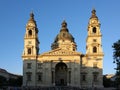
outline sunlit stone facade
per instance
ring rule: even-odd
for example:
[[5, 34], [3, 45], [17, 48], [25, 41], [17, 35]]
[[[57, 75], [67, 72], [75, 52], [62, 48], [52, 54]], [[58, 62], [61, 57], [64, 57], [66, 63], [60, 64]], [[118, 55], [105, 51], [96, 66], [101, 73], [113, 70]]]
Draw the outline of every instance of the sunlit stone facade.
[[34, 14], [32, 13], [30, 14], [30, 18], [26, 26], [26, 31], [24, 39], [24, 50], [22, 55], [23, 63], [23, 86], [66, 86], [85, 87], [101, 87], [103, 86], [102, 73], [103, 65], [102, 67], [103, 61], [103, 57], [104, 55], [102, 49], [102, 44], [101, 39], [102, 35], [100, 31], [100, 23], [97, 16], [96, 17], [96, 12], [93, 8], [91, 17], [90, 17], [87, 30], [88, 30], [88, 33], [86, 41], [86, 53], [84, 54], [80, 52], [77, 52], [77, 46], [73, 36], [69, 33], [69, 29], [68, 31], [66, 20], [62, 22], [60, 31], [58, 35], [56, 36], [54, 41], [51, 46], [51, 50], [47, 52], [40, 54], [39, 53], [39, 47], [38, 30], [36, 22], [34, 19]]

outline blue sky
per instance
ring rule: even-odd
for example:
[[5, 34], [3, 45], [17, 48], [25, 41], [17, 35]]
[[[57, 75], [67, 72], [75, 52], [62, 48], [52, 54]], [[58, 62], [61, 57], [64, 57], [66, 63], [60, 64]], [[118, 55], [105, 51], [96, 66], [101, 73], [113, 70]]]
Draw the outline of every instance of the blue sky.
[[35, 16], [35, 20], [36, 20], [39, 31], [40, 49], [40, 53], [42, 53], [50, 50], [51, 43], [55, 40], [54, 39], [59, 32], [61, 25], [62, 21], [65, 20], [68, 24], [68, 28], [70, 32], [74, 37], [78, 47], [77, 46], [79, 52], [85, 53], [86, 42], [87, 32], [87, 27], [89, 19], [91, 15], [91, 11], [94, 7], [95, 8], [97, 12], [96, 13], [98, 17], [101, 24], [101, 31], [103, 35], [102, 40], [103, 49], [105, 54], [103, 64], [103, 74], [108, 74], [115, 73], [115, 64], [111, 63], [113, 62], [113, 51], [112, 47], [113, 43], [120, 39], [120, 0], [0, 0], [0, 68], [3, 68], [7, 70], [12, 73], [18, 74], [22, 74], [22, 60], [21, 56], [23, 51], [24, 44], [24, 40], [25, 28], [27, 21], [28, 21], [30, 12], [33, 11]]

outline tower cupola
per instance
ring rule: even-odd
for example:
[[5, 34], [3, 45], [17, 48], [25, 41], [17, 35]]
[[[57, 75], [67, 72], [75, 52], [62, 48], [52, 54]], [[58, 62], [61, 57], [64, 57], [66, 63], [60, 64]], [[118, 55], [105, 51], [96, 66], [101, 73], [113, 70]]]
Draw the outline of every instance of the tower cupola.
[[27, 26], [36, 27], [37, 27], [36, 21], [34, 19], [34, 15], [32, 11], [30, 14], [30, 19], [28, 21]]
[[64, 20], [61, 25], [62, 25], [62, 27], [60, 31], [67, 31], [68, 33], [67, 24], [65, 20]]
[[91, 18], [97, 18], [98, 20], [98, 17], [96, 15], [96, 10], [94, 9], [90, 12], [92, 12], [92, 14]]

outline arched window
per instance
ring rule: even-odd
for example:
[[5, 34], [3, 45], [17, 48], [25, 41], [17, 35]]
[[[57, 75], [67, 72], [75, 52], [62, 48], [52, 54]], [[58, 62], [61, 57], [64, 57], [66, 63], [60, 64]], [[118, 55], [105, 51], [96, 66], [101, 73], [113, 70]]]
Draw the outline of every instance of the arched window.
[[31, 79], [32, 73], [26, 73], [27, 79], [27, 81], [31, 81]]
[[31, 48], [28, 48], [28, 54], [31, 54]]
[[97, 53], [97, 47], [93, 47], [93, 53]]
[[82, 81], [86, 81], [86, 75], [84, 73], [82, 76]]
[[96, 33], [96, 27], [93, 27], [93, 33]]
[[28, 33], [29, 36], [33, 35], [32, 34], [32, 30], [29, 30]]
[[42, 73], [40, 73], [42, 72], [38, 73], [38, 81], [42, 81]]
[[97, 80], [98, 75], [97, 74], [93, 74], [93, 81], [96, 82]]
[[97, 82], [98, 80], [99, 73], [97, 72], [93, 72], [93, 82]]
[[86, 81], [87, 77], [86, 79], [87, 76], [87, 73], [86, 72], [82, 72], [81, 75], [81, 81]]

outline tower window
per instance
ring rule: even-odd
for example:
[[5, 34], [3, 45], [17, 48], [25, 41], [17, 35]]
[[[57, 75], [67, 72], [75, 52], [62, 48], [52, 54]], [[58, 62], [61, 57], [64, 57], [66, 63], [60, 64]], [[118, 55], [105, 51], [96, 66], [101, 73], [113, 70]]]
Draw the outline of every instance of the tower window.
[[28, 48], [28, 54], [31, 54], [31, 48]]
[[31, 69], [32, 63], [27, 63], [27, 69]]
[[82, 81], [86, 81], [86, 75], [84, 73], [82, 76]]
[[98, 75], [97, 74], [93, 74], [93, 81], [96, 82], [98, 77]]
[[29, 72], [25, 75], [27, 76], [27, 81], [31, 81], [31, 78], [32, 74], [33, 73]]
[[38, 69], [42, 69], [42, 63], [38, 63]]
[[93, 82], [97, 82], [98, 80], [99, 72], [93, 72]]
[[93, 33], [96, 33], [96, 27], [93, 27]]
[[29, 36], [33, 35], [32, 34], [32, 30], [29, 30], [28, 33]]
[[86, 77], [87, 73], [83, 72], [82, 74], [81, 72], [81, 81], [86, 81]]
[[75, 48], [73, 48], [73, 51], [75, 51]]
[[93, 47], [93, 53], [97, 53], [97, 47]]
[[42, 73], [38, 73], [38, 81], [42, 81]]

